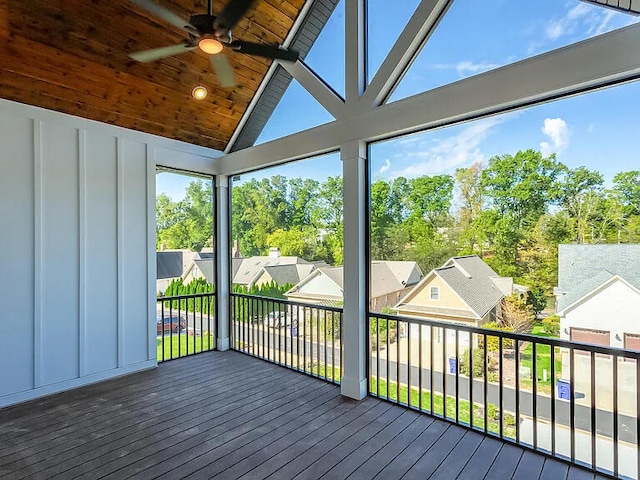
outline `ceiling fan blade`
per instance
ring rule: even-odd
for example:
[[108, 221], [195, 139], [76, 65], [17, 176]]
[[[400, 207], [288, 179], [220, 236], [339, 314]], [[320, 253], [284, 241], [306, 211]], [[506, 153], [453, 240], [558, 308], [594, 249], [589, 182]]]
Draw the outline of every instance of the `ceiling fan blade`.
[[189, 46], [184, 44], [180, 44], [176, 45], [163, 47], [132, 53], [128, 56], [136, 61], [144, 63], [151, 62], [163, 58], [194, 50], [196, 47]]
[[236, 83], [234, 77], [233, 70], [225, 54], [223, 53], [218, 53], [220, 54], [210, 55], [210, 59], [213, 69], [217, 76], [219, 80], [222, 87], [234, 87]]
[[250, 7], [251, 7], [255, 0], [230, 0], [216, 19], [213, 26], [217, 36], [224, 36], [232, 29], [245, 14]]
[[176, 27], [187, 31], [191, 33], [197, 33], [197, 31], [190, 25], [188, 21], [181, 18], [153, 0], [131, 0], [131, 2], [157, 17], [158, 17], [164, 20], [168, 23]]
[[267, 45], [255, 43], [239, 41], [235, 41], [228, 45], [232, 49], [241, 53], [259, 56], [267, 58], [295, 61], [299, 58], [299, 53], [295, 51], [283, 49], [273, 45]]

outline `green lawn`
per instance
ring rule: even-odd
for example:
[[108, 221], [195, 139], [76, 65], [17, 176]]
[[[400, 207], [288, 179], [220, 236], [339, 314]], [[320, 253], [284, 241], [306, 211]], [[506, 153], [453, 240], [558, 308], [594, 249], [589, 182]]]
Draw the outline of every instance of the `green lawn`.
[[[185, 334], [178, 335], [176, 334], [171, 336], [167, 335], [164, 338], [164, 360], [174, 359], [191, 354], [200, 352], [210, 350], [215, 348], [215, 341], [213, 335], [202, 335], [189, 336]], [[158, 361], [163, 361], [163, 338], [157, 337], [157, 357]]]
[[[488, 431], [499, 435], [499, 419], [500, 412], [497, 405], [489, 404], [487, 413], [488, 419]], [[458, 417], [459, 423], [470, 425], [470, 402], [461, 398], [458, 402]], [[511, 414], [504, 411], [503, 424], [503, 436], [515, 439], [515, 417]], [[388, 392], [386, 380], [379, 379], [380, 397], [398, 400], [397, 386], [395, 382], [390, 382], [390, 390]], [[484, 412], [482, 406], [474, 402], [473, 415], [473, 427], [484, 429]], [[444, 406], [443, 395], [437, 393], [433, 394], [433, 414], [443, 416]], [[456, 410], [455, 397], [447, 396], [446, 409], [446, 417], [455, 420]], [[422, 390], [422, 410], [429, 412], [431, 399], [431, 392]], [[419, 408], [420, 394], [419, 388], [411, 387], [411, 406]], [[399, 387], [399, 403], [408, 404], [408, 388], [405, 384]], [[371, 393], [377, 394], [377, 384], [375, 378], [371, 378]]]
[[[550, 393], [551, 389], [551, 346], [538, 344], [536, 348], [536, 360], [537, 382], [538, 392]], [[522, 352], [521, 359], [521, 365], [532, 369], [533, 365], [532, 358], [533, 346], [530, 342]], [[555, 338], [551, 335], [545, 333], [540, 322], [536, 322], [531, 333], [540, 337]], [[562, 365], [559, 353], [556, 348], [555, 357], [555, 370], [556, 378], [560, 377]], [[532, 389], [532, 380], [522, 379], [521, 384], [522, 388]], [[547, 381], [544, 381], [544, 370], [547, 370]]]

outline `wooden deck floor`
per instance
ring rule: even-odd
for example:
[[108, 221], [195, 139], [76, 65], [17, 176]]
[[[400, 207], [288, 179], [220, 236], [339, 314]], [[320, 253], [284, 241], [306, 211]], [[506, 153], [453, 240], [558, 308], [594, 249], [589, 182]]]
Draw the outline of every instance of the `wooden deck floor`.
[[234, 352], [213, 352], [160, 365], [157, 369], [90, 386], [0, 411], [0, 479], [142, 479], [260, 478], [392, 479], [401, 478], [466, 479], [595, 479], [593, 474], [448, 423], [371, 397], [359, 402], [342, 398], [337, 386]]

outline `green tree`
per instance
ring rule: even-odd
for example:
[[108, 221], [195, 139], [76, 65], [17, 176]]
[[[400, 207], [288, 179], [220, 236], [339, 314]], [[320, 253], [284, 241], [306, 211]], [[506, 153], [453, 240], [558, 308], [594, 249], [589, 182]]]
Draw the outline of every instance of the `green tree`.
[[625, 207], [627, 214], [640, 215], [640, 170], [631, 170], [633, 171], [620, 172], [614, 176], [613, 181], [614, 186], [613, 190], [620, 196], [621, 201]]
[[481, 163], [477, 162], [467, 168], [460, 168], [456, 170], [455, 175], [456, 187], [459, 207], [458, 218], [460, 223], [463, 228], [469, 227], [478, 217], [483, 210], [484, 202], [484, 189], [482, 183], [482, 172], [483, 168]]
[[482, 173], [482, 183], [493, 205], [501, 215], [509, 215], [515, 223], [515, 227], [519, 229], [535, 224], [538, 220], [547, 210], [550, 205], [555, 203], [561, 195], [557, 180], [565, 167], [555, 159], [555, 154], [544, 158], [540, 152], [532, 150], [519, 151], [514, 155], [507, 154], [493, 157], [489, 160], [488, 166]]

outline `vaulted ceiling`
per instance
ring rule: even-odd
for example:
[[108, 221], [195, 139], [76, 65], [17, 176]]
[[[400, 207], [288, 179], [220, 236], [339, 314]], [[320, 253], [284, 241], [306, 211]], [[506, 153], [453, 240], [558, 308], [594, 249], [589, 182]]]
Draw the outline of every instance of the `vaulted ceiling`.
[[[232, 88], [222, 88], [212, 71], [208, 58], [198, 50], [146, 64], [138, 63], [130, 59], [128, 53], [180, 43], [185, 37], [184, 32], [150, 15], [127, 0], [0, 0], [0, 97], [212, 148], [224, 149], [269, 68], [271, 60], [230, 52], [228, 56], [238, 84]], [[234, 37], [247, 41], [282, 44], [306, 0], [258, 0], [234, 29]], [[161, 0], [161, 4], [187, 20], [192, 13], [207, 13], [207, 0]], [[210, 95], [204, 100], [194, 100], [190, 92], [198, 84], [206, 85]], [[222, 9], [227, 0], [214, 1], [214, 15]]]

